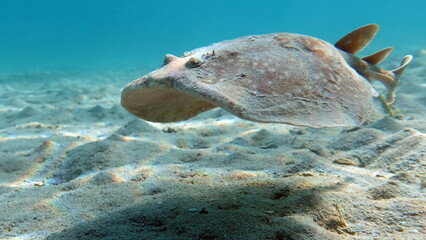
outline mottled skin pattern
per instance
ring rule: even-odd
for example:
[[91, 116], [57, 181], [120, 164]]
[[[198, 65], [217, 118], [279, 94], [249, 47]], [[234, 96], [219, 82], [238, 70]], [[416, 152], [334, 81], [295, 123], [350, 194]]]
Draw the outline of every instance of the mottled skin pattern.
[[330, 127], [358, 125], [364, 121], [372, 109], [371, 85], [354, 71], [345, 61], [337, 49], [322, 40], [302, 35], [286, 33], [275, 33], [266, 35], [248, 36], [218, 43], [186, 53], [180, 58], [169, 55], [166, 56], [165, 62], [161, 68], [129, 84], [122, 92], [122, 104], [131, 113], [148, 121], [165, 122], [184, 120], [215, 107], [221, 107], [241, 118], [259, 122], [273, 122], [312, 127]]

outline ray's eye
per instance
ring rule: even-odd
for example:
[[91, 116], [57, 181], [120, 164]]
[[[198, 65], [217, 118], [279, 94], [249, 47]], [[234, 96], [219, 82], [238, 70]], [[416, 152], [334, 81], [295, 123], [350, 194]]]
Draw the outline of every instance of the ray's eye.
[[198, 67], [203, 63], [198, 59], [194, 58], [190, 58], [186, 64], [187, 67], [190, 68], [194, 68]]
[[169, 63], [175, 59], [177, 58], [177, 57], [170, 54], [166, 54], [163, 62], [163, 65], [165, 65]]
[[213, 50], [210, 52], [204, 53], [202, 56], [203, 59], [206, 59], [211, 60], [215, 58], [216, 54], [215, 50]]

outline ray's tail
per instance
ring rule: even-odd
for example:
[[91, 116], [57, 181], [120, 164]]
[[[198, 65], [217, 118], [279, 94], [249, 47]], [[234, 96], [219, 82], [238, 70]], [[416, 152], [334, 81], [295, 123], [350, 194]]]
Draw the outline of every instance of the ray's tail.
[[376, 66], [384, 60], [389, 55], [393, 48], [389, 47], [361, 59], [359, 59], [353, 55], [361, 50], [370, 43], [379, 29], [378, 24], [369, 24], [352, 31], [335, 43], [335, 47], [345, 52], [344, 56], [348, 63], [350, 65], [361, 75], [370, 81], [374, 79], [380, 81], [385, 86], [387, 90], [386, 103], [389, 104], [393, 103], [394, 99], [394, 93], [403, 72], [408, 64], [412, 59], [412, 55], [407, 55], [402, 59], [400, 67], [392, 71], [386, 71]]
[[364, 73], [366, 78], [370, 80], [374, 79], [379, 81], [387, 88], [386, 103], [387, 105], [392, 104], [394, 101], [394, 93], [397, 86], [400, 80], [401, 76], [409, 62], [413, 59], [411, 55], [406, 55], [402, 60], [400, 66], [394, 70], [390, 71], [383, 70], [379, 68], [374, 65], [371, 65]]

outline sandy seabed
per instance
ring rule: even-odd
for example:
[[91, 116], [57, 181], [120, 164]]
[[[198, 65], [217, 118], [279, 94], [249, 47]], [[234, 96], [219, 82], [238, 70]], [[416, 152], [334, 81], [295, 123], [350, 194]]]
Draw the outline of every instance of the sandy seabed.
[[[426, 232], [426, 134], [426, 50], [417, 50], [412, 64], [408, 67], [398, 88], [393, 109], [399, 117], [393, 118], [386, 113], [379, 101], [375, 101], [375, 111], [363, 126], [355, 128], [314, 129], [278, 124], [263, 124], [241, 120], [222, 110], [216, 109], [202, 114], [188, 121], [168, 124], [148, 123], [129, 114], [119, 104], [120, 93], [125, 84], [141, 74], [125, 73], [70, 74], [60, 73], [2, 74], [0, 81], [0, 239], [222, 239], [232, 240], [291, 239], [424, 239]], [[385, 69], [396, 68], [400, 59], [393, 58]]]

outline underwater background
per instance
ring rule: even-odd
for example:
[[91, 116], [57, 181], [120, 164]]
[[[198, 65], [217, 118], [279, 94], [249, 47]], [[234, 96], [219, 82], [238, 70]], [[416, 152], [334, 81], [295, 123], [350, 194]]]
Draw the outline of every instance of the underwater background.
[[323, 1], [307, 0], [303, 1], [267, 0], [214, 0], [196, 1], [182, 0], [178, 1], [170, 0], [155, 1], [117, 0], [92, 1], [80, 0], [69, 1], [59, 0], [2, 0], [0, 10], [0, 72], [85, 71], [101, 71], [152, 70], [160, 65], [165, 54], [169, 53], [179, 56], [184, 52], [216, 42], [246, 35], [262, 34], [274, 32], [291, 32], [313, 36], [333, 43], [349, 31], [369, 23], [378, 23], [382, 29], [371, 44], [372, 48], [392, 46], [426, 45], [426, 0], [354, 1], [327, 0]]
[[[88, 240], [143, 239], [166, 240], [281, 240], [288, 239], [309, 240], [424, 239], [426, 230], [426, 0], [321, 0], [290, 1], [280, 0], [157, 0], [0, 0], [0, 240]], [[248, 35], [287, 32], [308, 35], [333, 43], [349, 32], [370, 23], [377, 23], [381, 29], [366, 49], [355, 55], [363, 57], [387, 47], [394, 47], [393, 52], [378, 66], [385, 70], [397, 69], [406, 54], [413, 56], [398, 84], [393, 105], [384, 105], [384, 99], [372, 96], [372, 112], [361, 126], [351, 127], [313, 128], [274, 123], [262, 123], [243, 120], [219, 108], [209, 110], [185, 121], [166, 123], [156, 123], [137, 118], [125, 110], [120, 102], [121, 91], [129, 83], [162, 65], [165, 53], [180, 56], [185, 52], [217, 42]], [[385, 87], [376, 81], [371, 84], [379, 94], [387, 93]], [[354, 106], [367, 96], [353, 94]], [[328, 90], [320, 82], [318, 90]], [[349, 114], [354, 108], [346, 107]]]

